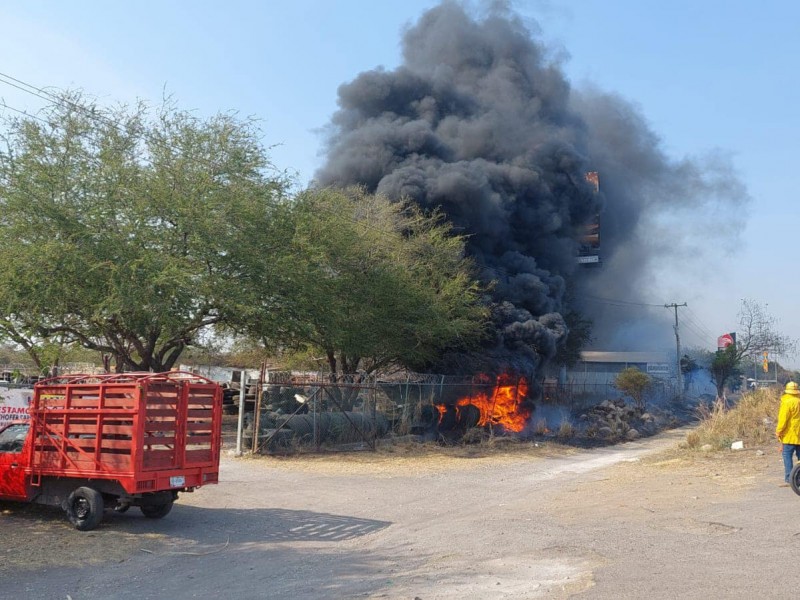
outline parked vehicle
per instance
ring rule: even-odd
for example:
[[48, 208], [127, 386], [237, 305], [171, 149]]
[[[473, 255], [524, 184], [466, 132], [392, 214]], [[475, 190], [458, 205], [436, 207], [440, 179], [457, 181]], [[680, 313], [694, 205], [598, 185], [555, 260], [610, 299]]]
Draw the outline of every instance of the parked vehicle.
[[217, 483], [221, 444], [222, 390], [218, 384], [201, 376], [183, 372], [93, 375], [70, 375], [48, 379], [35, 384], [29, 421], [13, 421], [0, 429], [0, 499], [62, 506], [73, 525], [80, 530], [91, 530], [100, 523], [106, 508], [123, 512], [132, 506], [138, 507], [147, 518], [161, 518], [169, 513], [180, 492], [190, 492], [203, 485]]

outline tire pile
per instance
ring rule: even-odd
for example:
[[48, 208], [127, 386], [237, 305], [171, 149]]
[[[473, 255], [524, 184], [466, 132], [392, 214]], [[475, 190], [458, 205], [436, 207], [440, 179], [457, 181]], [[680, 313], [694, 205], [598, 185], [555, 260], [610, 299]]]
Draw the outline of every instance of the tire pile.
[[587, 437], [600, 439], [608, 441], [634, 440], [644, 435], [651, 435], [666, 427], [670, 420], [666, 415], [649, 412], [637, 407], [627, 405], [623, 399], [617, 400], [606, 400], [580, 415], [579, 419], [583, 425], [582, 429]]

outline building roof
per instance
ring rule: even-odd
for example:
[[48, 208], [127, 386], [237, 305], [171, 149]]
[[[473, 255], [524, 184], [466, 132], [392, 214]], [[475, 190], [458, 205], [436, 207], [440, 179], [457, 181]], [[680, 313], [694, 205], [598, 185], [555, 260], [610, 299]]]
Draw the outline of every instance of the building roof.
[[601, 351], [583, 351], [581, 354], [581, 360], [585, 362], [598, 363], [665, 363], [676, 360], [673, 354], [672, 356], [664, 352], [623, 352]]

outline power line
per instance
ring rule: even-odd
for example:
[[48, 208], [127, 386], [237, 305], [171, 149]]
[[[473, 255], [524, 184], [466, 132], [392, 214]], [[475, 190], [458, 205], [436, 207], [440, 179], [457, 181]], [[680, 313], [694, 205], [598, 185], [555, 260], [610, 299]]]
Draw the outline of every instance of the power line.
[[81, 112], [88, 116], [89, 118], [103, 122], [117, 129], [118, 131], [123, 132], [123, 125], [117, 120], [112, 119], [102, 114], [92, 110], [78, 103], [48, 91], [44, 88], [37, 86], [7, 74], [0, 72], [0, 82], [53, 104], [66, 108], [72, 108]]
[[714, 337], [704, 326], [688, 315], [685, 315], [685, 321], [690, 325], [700, 334], [704, 337], [709, 339], [713, 339]]
[[656, 307], [660, 308], [664, 306], [663, 304], [644, 303], [604, 298], [588, 294], [576, 294], [577, 297], [585, 298], [611, 305], [620, 306], [648, 307]]
[[25, 111], [14, 107], [10, 105], [4, 100], [0, 101], [0, 106], [3, 108], [8, 109], [15, 112], [30, 118], [35, 119], [45, 124], [49, 124], [49, 122], [35, 115], [29, 113]]
[[695, 338], [701, 342], [705, 345], [713, 346], [714, 338], [708, 335], [697, 327], [696, 324], [688, 319], [684, 319], [683, 323], [689, 331], [690, 331], [694, 334]]
[[713, 346], [713, 340], [708, 337], [687, 321], [682, 322], [686, 330], [690, 332], [695, 340], [704, 346]]
[[710, 338], [715, 339], [717, 336], [702, 324], [702, 320], [692, 309], [687, 306], [688, 315], [698, 326], [701, 330], [705, 331]]
[[9, 86], [42, 99], [48, 102], [61, 102], [56, 99], [57, 97], [32, 85], [0, 72], [0, 82], [4, 83]]
[[[661, 308], [665, 306], [664, 304], [645, 303], [617, 299], [605, 298], [588, 294], [576, 294], [577, 297], [588, 299], [611, 306], [626, 307]], [[709, 330], [696, 320], [684, 315], [684, 324], [688, 330], [692, 332], [697, 339], [704, 343], [713, 345], [715, 337]], [[688, 306], [680, 306], [688, 309]]]
[[[81, 112], [88, 118], [111, 126], [121, 133], [125, 133], [125, 125], [117, 119], [110, 118], [99, 111], [92, 110], [81, 104], [47, 91], [46, 89], [27, 82], [7, 74], [0, 72], [0, 82], [43, 100], [50, 104], [72, 109]], [[146, 142], [154, 147], [164, 150], [172, 151], [174, 149], [149, 135]], [[142, 162], [155, 166], [153, 159], [146, 156], [139, 157]], [[46, 123], [50, 123], [32, 115], [27, 115]], [[209, 160], [207, 164], [213, 164]], [[14, 109], [17, 113], [21, 111]]]
[[699, 318], [696, 314], [692, 312], [686, 306], [687, 310], [685, 316], [684, 314], [686, 320], [695, 324], [698, 329], [709, 335], [711, 335], [709, 330], [700, 322], [699, 323]]

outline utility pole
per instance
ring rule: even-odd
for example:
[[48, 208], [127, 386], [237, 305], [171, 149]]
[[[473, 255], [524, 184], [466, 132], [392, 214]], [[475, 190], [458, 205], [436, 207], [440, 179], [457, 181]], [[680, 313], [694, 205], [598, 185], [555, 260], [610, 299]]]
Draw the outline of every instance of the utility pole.
[[675, 320], [674, 329], [676, 340], [676, 370], [678, 386], [678, 398], [683, 399], [683, 376], [681, 368], [681, 355], [679, 331], [678, 310], [679, 307], [688, 307], [687, 303], [680, 304], [675, 303], [665, 304], [665, 308], [673, 308], [675, 313]]

